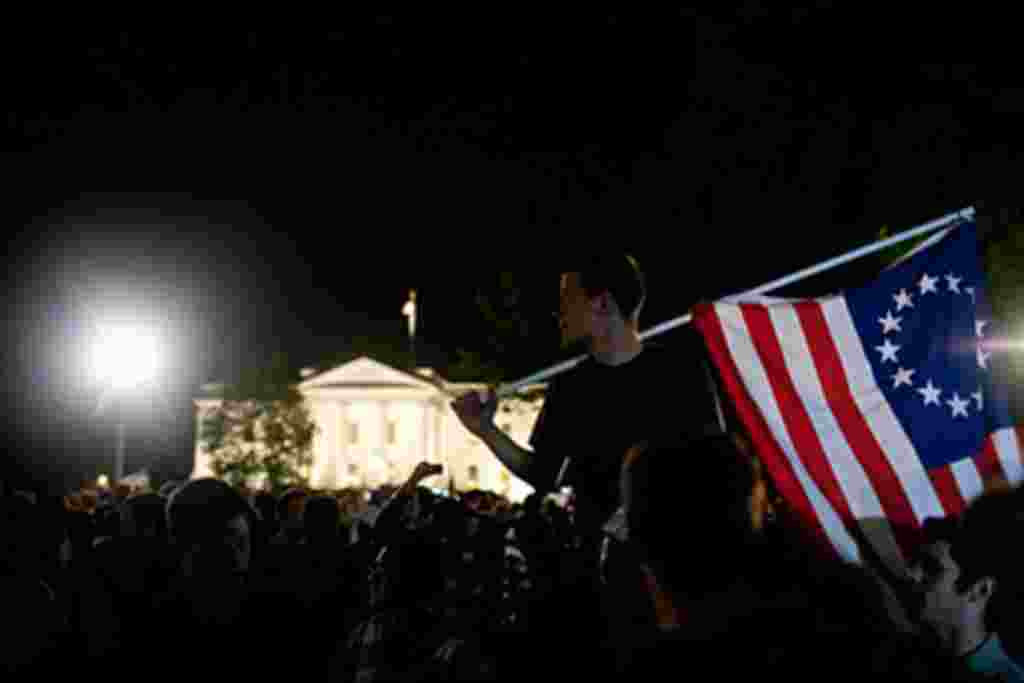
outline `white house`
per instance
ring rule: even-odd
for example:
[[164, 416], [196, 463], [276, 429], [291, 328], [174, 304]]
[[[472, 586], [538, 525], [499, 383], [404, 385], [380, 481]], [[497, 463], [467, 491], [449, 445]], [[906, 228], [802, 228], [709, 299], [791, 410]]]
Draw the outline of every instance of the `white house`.
[[[459, 490], [478, 488], [494, 491], [520, 502], [534, 489], [511, 474], [487, 448], [464, 428], [448, 404], [454, 397], [469, 390], [482, 389], [486, 385], [470, 383], [449, 383], [425, 367], [415, 374], [399, 370], [364, 356], [325, 372], [303, 371], [304, 379], [298, 385], [319, 428], [313, 447], [313, 463], [308, 474], [313, 488], [373, 487], [402, 483], [420, 460], [444, 465], [444, 474], [424, 484], [445, 489], [452, 475]], [[494, 421], [519, 444], [526, 445], [541, 404], [512, 398], [503, 400]], [[205, 411], [219, 404], [217, 384], [203, 385], [203, 396], [195, 399], [197, 427], [201, 424]], [[193, 477], [212, 476], [207, 457], [202, 452], [198, 429]]]

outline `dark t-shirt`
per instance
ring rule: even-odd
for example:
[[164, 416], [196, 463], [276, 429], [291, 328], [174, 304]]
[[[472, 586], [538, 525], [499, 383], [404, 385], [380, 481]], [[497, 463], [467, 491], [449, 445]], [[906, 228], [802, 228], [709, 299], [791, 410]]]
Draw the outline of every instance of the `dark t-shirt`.
[[691, 332], [670, 347], [646, 342], [642, 352], [633, 360], [618, 366], [603, 365], [589, 357], [572, 370], [553, 380], [530, 439], [535, 454], [533, 478], [540, 488], [553, 488], [565, 458], [571, 458], [559, 485], [575, 487], [580, 512], [586, 511], [600, 518], [591, 520], [601, 524], [613, 514], [619, 503], [619, 477], [622, 461], [627, 449], [641, 441], [700, 433], [719, 424], [703, 349]]

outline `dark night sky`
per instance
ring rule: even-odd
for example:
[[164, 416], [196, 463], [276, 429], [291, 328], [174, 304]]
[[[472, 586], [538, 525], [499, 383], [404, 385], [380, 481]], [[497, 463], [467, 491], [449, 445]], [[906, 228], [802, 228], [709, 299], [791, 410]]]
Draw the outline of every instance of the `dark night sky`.
[[[9, 231], [7, 383], [11, 399], [8, 430], [17, 453], [52, 479], [94, 472], [98, 458], [113, 447], [112, 428], [87, 416], [95, 394], [77, 360], [89, 321], [116, 312], [159, 323], [174, 343], [173, 372], [159, 398], [148, 400], [148, 437], [168, 439], [172, 460], [191, 443], [189, 398], [201, 381], [228, 376], [280, 349], [309, 364], [340, 348], [353, 333], [393, 338], [405, 329], [400, 310], [408, 287], [420, 289], [424, 336], [440, 350], [452, 351], [476, 312], [471, 296], [474, 283], [496, 269], [520, 271], [536, 291], [549, 287], [553, 307], [559, 254], [590, 242], [618, 243], [636, 253], [652, 281], [647, 325], [682, 313], [697, 299], [733, 293], [863, 243], [884, 224], [905, 228], [983, 200], [1007, 203], [1018, 175], [1018, 127], [1024, 99], [962, 39], [912, 41], [901, 28], [830, 10], [769, 13], [749, 8], [720, 16], [580, 17], [559, 21], [523, 17], [449, 35], [413, 16], [337, 21], [337, 28], [300, 33], [112, 34], [7, 45], [7, 181], [4, 212]], [[519, 92], [507, 97], [435, 95], [442, 90]], [[347, 96], [353, 89], [403, 93], [372, 98]]]

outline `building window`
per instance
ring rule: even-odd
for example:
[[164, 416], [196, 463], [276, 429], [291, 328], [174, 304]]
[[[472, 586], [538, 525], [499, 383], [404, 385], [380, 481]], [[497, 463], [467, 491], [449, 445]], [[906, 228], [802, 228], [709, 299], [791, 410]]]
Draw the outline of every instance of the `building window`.
[[390, 445], [394, 445], [397, 441], [397, 422], [394, 420], [389, 420], [387, 423], [387, 443]]
[[358, 475], [359, 469], [358, 465], [354, 463], [349, 463], [347, 467], [347, 471], [349, 476], [354, 476]]
[[468, 477], [470, 481], [475, 482], [479, 481], [479, 473], [477, 465], [471, 465], [468, 469]]
[[357, 444], [359, 439], [358, 440], [359, 435], [358, 424], [359, 423], [352, 422], [348, 423], [349, 441], [350, 444]]

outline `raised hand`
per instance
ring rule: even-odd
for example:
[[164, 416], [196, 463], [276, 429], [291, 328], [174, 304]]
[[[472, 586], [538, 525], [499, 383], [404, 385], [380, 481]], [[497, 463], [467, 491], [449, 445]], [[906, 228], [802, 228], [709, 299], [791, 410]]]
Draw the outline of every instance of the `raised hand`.
[[416, 485], [425, 478], [443, 473], [443, 466], [439, 464], [434, 464], [426, 462], [420, 462], [415, 468], [410, 478], [410, 483]]

